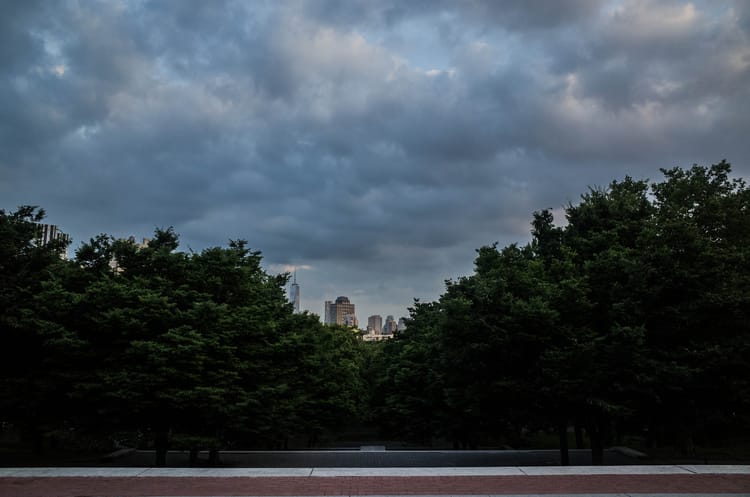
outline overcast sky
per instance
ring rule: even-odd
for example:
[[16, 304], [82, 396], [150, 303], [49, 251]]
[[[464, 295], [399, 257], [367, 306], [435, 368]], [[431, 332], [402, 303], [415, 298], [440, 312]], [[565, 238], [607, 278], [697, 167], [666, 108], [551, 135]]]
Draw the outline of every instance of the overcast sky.
[[659, 168], [730, 161], [741, 177], [750, 174], [750, 1], [442, 1], [438, 0], [198, 1], [11, 1], [0, 2], [0, 209], [31, 203], [47, 209], [48, 219], [73, 236], [73, 248], [97, 234], [149, 236], [156, 227], [175, 226], [184, 249], [200, 250], [242, 237], [262, 253], [269, 272], [297, 266], [303, 308], [322, 315], [324, 301], [345, 294], [355, 303], [362, 326], [371, 314], [403, 316], [414, 297], [432, 301], [443, 291], [443, 280], [471, 273], [476, 248], [498, 241], [502, 245], [528, 242], [532, 211], [551, 207], [558, 214], [590, 186], [605, 185], [626, 175], [660, 180]]

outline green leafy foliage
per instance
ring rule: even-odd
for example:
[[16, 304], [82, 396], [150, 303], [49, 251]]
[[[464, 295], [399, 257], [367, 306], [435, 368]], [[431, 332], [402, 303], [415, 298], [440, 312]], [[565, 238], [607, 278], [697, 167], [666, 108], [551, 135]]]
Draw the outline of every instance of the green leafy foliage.
[[198, 254], [178, 252], [178, 236], [171, 228], [157, 231], [146, 247], [100, 234], [77, 249], [75, 262], [61, 261], [54, 246], [35, 246], [34, 227], [44, 214], [31, 207], [2, 217], [4, 263], [3, 268], [3, 331], [5, 340], [2, 385], [2, 421], [27, 426], [36, 433], [65, 428], [104, 437], [113, 432], [140, 432], [152, 435], [157, 452], [157, 463], [162, 465], [170, 434], [182, 445], [211, 443], [211, 448], [234, 446], [280, 446], [289, 436], [303, 434], [312, 438], [358, 415], [363, 394], [360, 378], [360, 344], [350, 330], [325, 327], [314, 314], [294, 315], [283, 290], [287, 277], [268, 275], [261, 267], [261, 254], [248, 249], [245, 241], [230, 241], [228, 248], [211, 247]]
[[627, 433], [646, 434], [651, 443], [674, 443], [689, 451], [696, 436], [705, 441], [748, 429], [749, 335], [748, 297], [750, 216], [750, 194], [742, 180], [732, 178], [729, 164], [724, 162], [708, 167], [664, 170], [665, 180], [651, 185], [628, 178], [588, 192], [566, 209], [567, 225], [558, 228], [549, 210], [534, 213], [531, 242], [525, 246], [479, 248], [473, 275], [448, 283], [439, 301], [412, 307], [409, 330], [384, 348], [381, 360], [387, 373], [375, 389], [385, 418], [396, 422], [383, 424], [391, 434], [417, 435], [420, 440], [442, 437], [454, 440], [455, 445], [474, 445], [476, 440], [499, 440], [519, 446], [524, 430], [559, 428], [563, 440], [570, 423], [587, 428], [594, 462], [602, 463], [602, 447]]

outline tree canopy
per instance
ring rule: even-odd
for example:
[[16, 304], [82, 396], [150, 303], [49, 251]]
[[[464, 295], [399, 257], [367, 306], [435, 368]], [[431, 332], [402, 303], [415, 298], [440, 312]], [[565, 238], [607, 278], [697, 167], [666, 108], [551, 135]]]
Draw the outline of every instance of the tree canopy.
[[723, 162], [707, 167], [663, 170], [664, 180], [651, 184], [629, 178], [613, 182], [606, 188], [592, 188], [565, 209], [566, 224], [556, 226], [550, 209], [536, 212], [532, 219], [531, 241], [524, 246], [488, 246], [478, 249], [474, 274], [446, 284], [446, 291], [437, 302], [414, 304], [406, 331], [385, 347], [382, 358], [385, 374], [377, 386], [383, 417], [398, 420], [385, 427], [395, 433], [418, 438], [449, 437], [457, 444], [474, 445], [477, 439], [516, 442], [524, 430], [542, 428], [559, 429], [563, 464], [567, 459], [567, 426], [572, 425], [588, 434], [594, 463], [602, 463], [602, 448], [626, 433], [644, 434], [650, 443], [674, 443], [690, 451], [695, 440], [719, 439], [748, 426], [750, 338], [749, 289], [750, 193], [742, 179], [732, 179], [730, 165]]
[[316, 446], [326, 434], [351, 424], [377, 424], [383, 435], [427, 446], [441, 439], [463, 448], [505, 444], [520, 447], [526, 434], [539, 429], [559, 434], [562, 464], [567, 463], [568, 429], [573, 426], [579, 447], [587, 433], [594, 463], [602, 463], [603, 448], [632, 433], [652, 444], [676, 444], [689, 453], [697, 444], [748, 432], [750, 410], [750, 193], [743, 180], [732, 177], [728, 162], [713, 165], [663, 170], [664, 179], [653, 183], [626, 178], [602, 188], [591, 188], [565, 210], [565, 222], [557, 225], [549, 208], [533, 213], [529, 243], [478, 248], [473, 274], [446, 282], [445, 291], [436, 302], [414, 302], [406, 329], [385, 343], [365, 343], [349, 328], [323, 325], [315, 314], [295, 314], [283, 291], [288, 275], [270, 275], [262, 267], [262, 255], [240, 239], [196, 253], [179, 251], [179, 237], [173, 229], [157, 229], [146, 246], [101, 233], [80, 246], [70, 262], [59, 257], [65, 242], [40, 243], [37, 230], [45, 212], [31, 205], [0, 214], [0, 325], [4, 345], [0, 353], [0, 421], [14, 425], [38, 449], [46, 432], [65, 430], [107, 438], [118, 432], [140, 433], [151, 439], [160, 465], [165, 464], [168, 444], [191, 448], [286, 447], [291, 438]]
[[34, 437], [58, 427], [102, 435], [123, 431], [149, 433], [157, 450], [157, 464], [163, 465], [169, 440], [187, 439], [211, 448], [234, 446], [272, 447], [282, 445], [289, 436], [305, 436], [313, 439], [323, 431], [347, 423], [357, 414], [362, 393], [358, 376], [360, 357], [355, 335], [348, 329], [324, 327], [315, 315], [293, 313], [283, 291], [288, 276], [269, 275], [262, 269], [260, 252], [250, 250], [244, 240], [230, 241], [227, 247], [208, 248], [199, 253], [180, 253], [178, 236], [173, 229], [157, 229], [147, 246], [101, 234], [80, 246], [73, 261], [61, 261], [56, 247], [34, 244], [34, 224], [42, 219], [43, 212], [27, 206], [12, 214], [2, 213], [3, 251], [9, 254], [2, 266], [5, 340], [2, 385], [3, 420], [25, 427]]

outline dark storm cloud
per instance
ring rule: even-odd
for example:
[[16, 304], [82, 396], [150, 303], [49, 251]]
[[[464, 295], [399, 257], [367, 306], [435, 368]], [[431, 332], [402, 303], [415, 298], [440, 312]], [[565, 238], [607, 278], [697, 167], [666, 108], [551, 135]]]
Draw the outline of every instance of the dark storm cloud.
[[19, 71], [43, 56], [44, 52], [42, 41], [36, 37], [25, 28], [33, 17], [35, 12], [40, 6], [39, 2], [14, 2], [4, 6], [3, 16], [0, 20], [0, 65], [10, 71]]
[[467, 0], [459, 3], [447, 0], [415, 0], [408, 2], [373, 2], [366, 0], [324, 0], [304, 4], [306, 14], [333, 24], [348, 26], [359, 23], [381, 26], [388, 26], [415, 17], [446, 13], [468, 18], [471, 22], [514, 29], [537, 28], [550, 28], [585, 19], [594, 15], [602, 3], [596, 0], [569, 0], [562, 2], [549, 2], [545, 0], [505, 0], [501, 2], [480, 0]]
[[174, 226], [193, 250], [243, 237], [263, 252], [270, 267], [306, 266], [297, 276], [303, 287], [303, 306], [321, 313], [323, 300], [347, 294], [359, 305], [361, 319], [372, 313], [403, 315], [412, 297], [436, 298], [444, 280], [470, 272], [475, 247], [527, 241], [531, 212], [544, 208], [560, 209], [591, 185], [603, 185], [626, 174], [658, 180], [658, 168], [730, 159], [739, 174], [747, 174], [750, 89], [749, 10], [746, 3], [621, 1], [339, 1], [227, 2], [173, 1], [137, 2], [10, 2], [0, 6], [0, 186], [5, 209], [23, 203], [41, 204], [78, 242], [104, 231], [120, 236], [148, 236], [155, 226]]
[[[497, 2], [479, 0], [469, 3], [468, 13], [479, 20], [483, 20], [489, 24], [501, 25], [509, 29], [520, 30], [531, 28], [537, 28], [548, 29], [584, 21], [595, 16], [603, 2], [595, 0], [576, 0], [560, 2], [548, 2], [544, 0], [513, 0]], [[454, 8], [456, 4], [447, 3]]]

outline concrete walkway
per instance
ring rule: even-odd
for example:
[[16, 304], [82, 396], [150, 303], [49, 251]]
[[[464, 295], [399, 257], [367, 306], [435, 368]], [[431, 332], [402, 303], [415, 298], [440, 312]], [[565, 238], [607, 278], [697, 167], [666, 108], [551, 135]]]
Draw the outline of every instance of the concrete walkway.
[[205, 468], [194, 469], [172, 468], [0, 468], [0, 497], [66, 497], [89, 496], [113, 497], [168, 496], [287, 496], [368, 495], [372, 496], [437, 495], [465, 496], [484, 495], [566, 495], [629, 496], [684, 495], [697, 496], [720, 495], [750, 495], [750, 466], [713, 466], [686, 465], [674, 466], [525, 467], [437, 468]]

